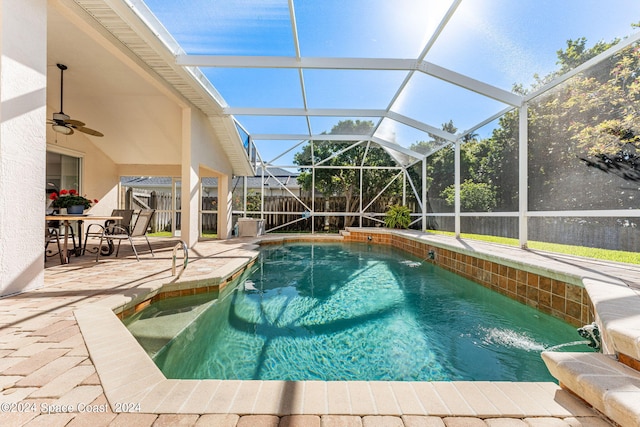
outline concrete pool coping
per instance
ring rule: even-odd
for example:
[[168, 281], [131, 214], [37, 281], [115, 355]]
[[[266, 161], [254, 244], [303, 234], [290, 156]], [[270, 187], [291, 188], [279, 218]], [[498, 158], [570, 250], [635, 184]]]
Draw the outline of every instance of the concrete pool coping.
[[[150, 415], [138, 420], [154, 420], [203, 409], [189, 414], [275, 414], [310, 414], [314, 416], [359, 414], [358, 423], [373, 415], [397, 416], [411, 414], [440, 417], [517, 418], [552, 417], [562, 425], [608, 425], [600, 415], [569, 392], [552, 383], [463, 382], [441, 383], [289, 382], [168, 380], [162, 375], [114, 313], [159, 291], [163, 286], [176, 292], [199, 284], [214, 271], [232, 275], [236, 265], [252, 261], [256, 243], [263, 239], [272, 243], [284, 240], [342, 240], [339, 236], [293, 236], [269, 235], [259, 239], [235, 239], [224, 242], [200, 242], [192, 252], [194, 261], [180, 280], [170, 277], [170, 256], [158, 251], [155, 258], [146, 256], [138, 263], [133, 259], [104, 260], [99, 263], [77, 259], [82, 263], [48, 268], [45, 274], [46, 287], [0, 300], [0, 319], [3, 327], [0, 336], [0, 401], [85, 402], [110, 405], [104, 418], [91, 414], [91, 425], [108, 425], [111, 420], [135, 415], [126, 413], [127, 405], [144, 404], [139, 410]], [[4, 425], [22, 425], [14, 421], [62, 415], [1, 413], [0, 421]], [[460, 242], [444, 236], [434, 238], [429, 234], [428, 239], [450, 245], [477, 246], [475, 242]], [[516, 257], [533, 256], [527, 251], [510, 248]], [[632, 271], [632, 278], [640, 285], [640, 271]], [[504, 250], [488, 244], [488, 254]], [[614, 271], [621, 271], [620, 266], [605, 264]], [[575, 263], [576, 259], [568, 259], [567, 266]], [[78, 419], [90, 414], [75, 414]], [[586, 260], [589, 268], [593, 260]], [[80, 370], [86, 377], [78, 377]]]
[[521, 383], [505, 382], [409, 382], [357, 381], [351, 382], [293, 381], [167, 380], [111, 309], [104, 307], [87, 307], [74, 312], [110, 405], [124, 407], [137, 403], [144, 412], [197, 414], [214, 413], [289, 415], [297, 414], [358, 415], [395, 415], [466, 416], [483, 418], [506, 417], [550, 417], [593, 416], [594, 412], [554, 383], [542, 382]]

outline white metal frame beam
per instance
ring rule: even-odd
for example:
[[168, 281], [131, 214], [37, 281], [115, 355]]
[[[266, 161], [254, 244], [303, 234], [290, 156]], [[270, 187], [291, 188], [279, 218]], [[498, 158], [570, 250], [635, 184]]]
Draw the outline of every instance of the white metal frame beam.
[[266, 68], [289, 69], [366, 70], [393, 71], [418, 71], [463, 88], [515, 107], [521, 104], [523, 97], [513, 93], [426, 61], [417, 59], [377, 58], [336, 58], [265, 56], [234, 56], [177, 54], [176, 59], [177, 65], [189, 66], [225, 68]]
[[300, 140], [309, 141], [313, 140], [328, 141], [345, 141], [345, 142], [365, 140], [371, 138], [367, 135], [358, 135], [360, 134], [353, 135], [323, 134], [308, 135], [304, 134], [252, 134], [253, 141], [276, 140]]
[[423, 155], [412, 150], [403, 147], [394, 143], [392, 143], [377, 137], [372, 137], [371, 141], [386, 148], [397, 151], [404, 154], [416, 159], [422, 159]]
[[236, 116], [241, 115], [279, 116], [316, 116], [339, 117], [381, 117], [387, 114], [386, 110], [380, 109], [339, 109], [335, 108], [331, 109], [313, 108], [280, 108], [240, 107], [228, 107], [223, 110], [223, 113]]
[[207, 55], [177, 54], [175, 64], [183, 66], [213, 67], [220, 68], [273, 68], [296, 69], [331, 69], [354, 70], [418, 70], [420, 62], [415, 59], [381, 58], [351, 58], [329, 57], [303, 57], [297, 58], [293, 56], [241, 56]]
[[391, 111], [386, 114], [388, 118], [409, 126], [414, 128], [444, 139], [448, 141], [453, 142], [457, 139], [457, 135], [452, 134], [439, 128], [429, 125], [419, 121]]
[[521, 248], [526, 248], [528, 243], [528, 203], [529, 199], [528, 192], [528, 103], [525, 102], [519, 111], [518, 164], [518, 177], [519, 184], [518, 188], [519, 212], [519, 230], [518, 232], [519, 244]]

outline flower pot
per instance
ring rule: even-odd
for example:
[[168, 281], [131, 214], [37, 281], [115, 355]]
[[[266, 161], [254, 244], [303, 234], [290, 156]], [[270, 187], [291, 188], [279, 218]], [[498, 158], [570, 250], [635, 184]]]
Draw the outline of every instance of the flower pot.
[[84, 206], [82, 205], [73, 205], [75, 206], [71, 206], [67, 207], [67, 214], [72, 215], [82, 214], [84, 211]]

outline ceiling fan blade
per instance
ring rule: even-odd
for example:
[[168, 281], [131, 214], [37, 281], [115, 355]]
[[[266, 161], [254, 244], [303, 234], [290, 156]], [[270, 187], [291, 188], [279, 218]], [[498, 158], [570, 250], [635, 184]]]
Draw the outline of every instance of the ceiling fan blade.
[[66, 122], [66, 123], [72, 126], [81, 127], [85, 125], [85, 123], [77, 120], [68, 119], [64, 121]]
[[101, 132], [88, 128], [80, 126], [74, 126], [75, 129], [86, 134], [92, 135], [93, 136], [100, 137], [104, 136]]

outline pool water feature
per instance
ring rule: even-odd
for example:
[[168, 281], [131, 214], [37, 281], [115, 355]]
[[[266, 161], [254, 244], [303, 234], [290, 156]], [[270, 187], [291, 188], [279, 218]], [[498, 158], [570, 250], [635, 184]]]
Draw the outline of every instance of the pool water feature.
[[[128, 326], [167, 377], [185, 379], [352, 380], [450, 381], [455, 380], [534, 381], [553, 381], [540, 357], [540, 352], [546, 348], [578, 339], [575, 327], [407, 254], [385, 246], [362, 244], [308, 244], [269, 245], [262, 249], [257, 263], [224, 294], [213, 300], [204, 296], [162, 301], [162, 305], [149, 307], [126, 321]], [[150, 331], [172, 331], [162, 339], [149, 340]], [[145, 346], [145, 339], [154, 343], [154, 347]]]

